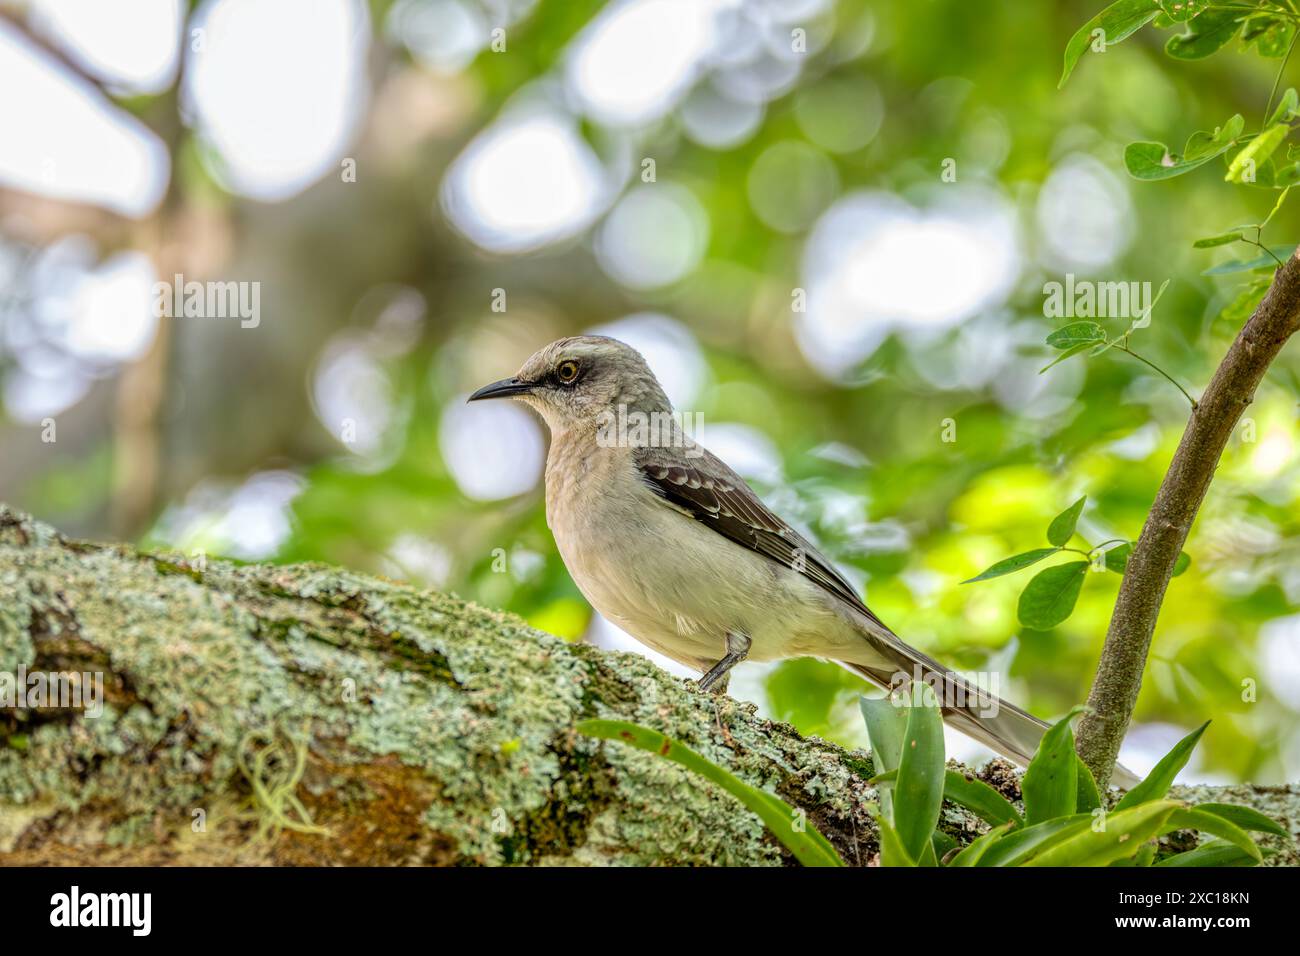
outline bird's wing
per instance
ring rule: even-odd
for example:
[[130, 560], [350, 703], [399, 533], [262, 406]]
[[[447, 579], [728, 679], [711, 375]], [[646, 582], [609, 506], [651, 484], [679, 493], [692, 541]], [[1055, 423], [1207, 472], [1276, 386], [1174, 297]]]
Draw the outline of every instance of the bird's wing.
[[633, 459], [643, 480], [659, 497], [737, 544], [791, 568], [870, 619], [887, 633], [889, 629], [870, 611], [851, 585], [813, 545], [765, 506], [749, 486], [721, 460], [697, 445], [691, 445], [692, 457], [688, 457], [683, 449], [655, 447], [634, 449]]
[[[919, 670], [928, 684], [942, 690], [942, 700], [967, 703], [942, 706], [945, 720], [1004, 755], [1027, 765], [1048, 725], [955, 674], [934, 659], [904, 643], [869, 610], [850, 584], [814, 546], [766, 507], [742, 479], [715, 456], [698, 446], [691, 445], [692, 457], [679, 448], [634, 448], [633, 459], [645, 483], [668, 504], [736, 543], [795, 570], [843, 602], [879, 629], [864, 636], [883, 652], [886, 664], [875, 666], [847, 663], [848, 667], [882, 687], [893, 687], [898, 673], [913, 674]], [[998, 709], [994, 715], [986, 712], [994, 700]], [[1126, 780], [1133, 775], [1117, 767]]]

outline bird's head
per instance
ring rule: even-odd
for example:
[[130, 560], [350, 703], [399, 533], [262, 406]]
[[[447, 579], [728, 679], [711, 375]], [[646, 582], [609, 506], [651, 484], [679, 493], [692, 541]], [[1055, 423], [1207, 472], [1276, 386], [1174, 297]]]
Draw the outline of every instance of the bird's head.
[[512, 398], [525, 402], [540, 413], [553, 433], [594, 428], [611, 413], [617, 414], [620, 408], [646, 414], [671, 412], [671, 404], [641, 354], [626, 344], [610, 337], [589, 335], [560, 339], [540, 349], [526, 361], [514, 377], [489, 384], [470, 395], [468, 401], [498, 398]]

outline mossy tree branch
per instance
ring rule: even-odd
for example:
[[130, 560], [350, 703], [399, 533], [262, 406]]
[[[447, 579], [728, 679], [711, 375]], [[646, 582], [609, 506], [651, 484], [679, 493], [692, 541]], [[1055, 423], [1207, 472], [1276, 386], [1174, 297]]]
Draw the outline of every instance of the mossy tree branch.
[[1127, 564], [1088, 701], [1089, 710], [1079, 725], [1077, 750], [1100, 783], [1109, 780], [1134, 709], [1154, 630], [1172, 572], [1230, 437], [1268, 369], [1288, 339], [1300, 329], [1300, 260], [1294, 255], [1277, 270], [1270, 288], [1227, 352], [1194, 410]]
[[[609, 653], [536, 631], [516, 618], [430, 591], [319, 565], [247, 566], [74, 542], [0, 504], [0, 670], [103, 673], [105, 707], [98, 719], [77, 710], [0, 708], [0, 859], [15, 863], [481, 863], [781, 864], [793, 861], [756, 818], [726, 793], [653, 755], [579, 735], [573, 727], [585, 717], [621, 718], [657, 728], [803, 811], [849, 861], [866, 862], [874, 852], [869, 759], [755, 717], [752, 705], [706, 695], [636, 655]], [[953, 809], [946, 823], [959, 838], [977, 832], [975, 820]]]
[[[462, 864], [780, 865], [794, 862], [754, 815], [717, 787], [650, 753], [578, 735], [573, 727], [588, 716], [632, 720], [679, 739], [703, 756], [804, 811], [849, 864], [867, 864], [875, 855], [870, 759], [755, 716], [753, 706], [701, 693], [638, 655], [606, 652], [537, 632], [515, 618], [426, 590], [319, 565], [243, 566], [71, 541], [0, 504], [0, 675], [19, 669], [103, 674], [103, 716], [52, 707], [0, 708], [0, 864]], [[1240, 787], [1188, 794], [1196, 799], [1245, 803], [1300, 829], [1300, 787]], [[986, 828], [962, 809], [948, 805], [940, 826], [963, 844]], [[1014, 799], [1019, 779], [1009, 766], [995, 762], [980, 775]], [[1268, 838], [1281, 852], [1269, 862], [1295, 863], [1294, 844]]]

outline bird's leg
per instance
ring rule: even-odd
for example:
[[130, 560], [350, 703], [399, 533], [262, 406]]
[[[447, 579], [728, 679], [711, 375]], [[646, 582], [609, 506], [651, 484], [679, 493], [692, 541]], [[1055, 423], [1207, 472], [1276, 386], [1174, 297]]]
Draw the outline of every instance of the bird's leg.
[[727, 633], [726, 638], [726, 652], [723, 658], [705, 673], [699, 680], [698, 685], [701, 690], [707, 691], [721, 680], [723, 684], [714, 692], [719, 693], [725, 692], [727, 677], [731, 669], [746, 658], [751, 646], [751, 639], [742, 634]]

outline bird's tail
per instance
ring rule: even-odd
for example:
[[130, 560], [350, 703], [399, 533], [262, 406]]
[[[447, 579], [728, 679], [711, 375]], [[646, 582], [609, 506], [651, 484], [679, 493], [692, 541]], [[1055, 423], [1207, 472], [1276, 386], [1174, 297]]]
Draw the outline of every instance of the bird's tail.
[[[1050, 725], [949, 670], [935, 660], [903, 643], [891, 634], [892, 640], [883, 641], [896, 662], [893, 666], [879, 666], [842, 661], [842, 665], [882, 688], [893, 689], [908, 681], [922, 680], [935, 690], [945, 723], [1022, 766], [1027, 766]], [[1129, 770], [1117, 765], [1112, 776], [1112, 783], [1127, 789], [1139, 781]], [[873, 642], [881, 651], [877, 634]]]

